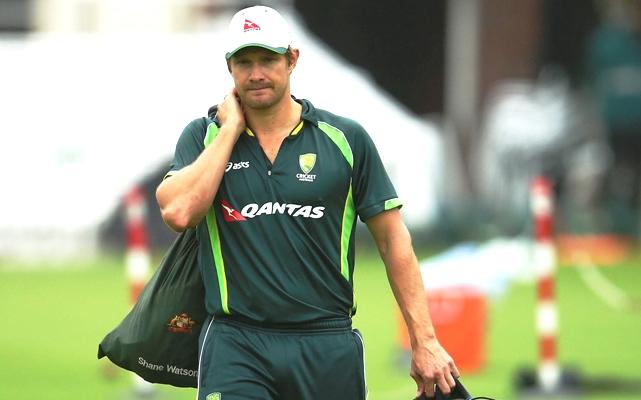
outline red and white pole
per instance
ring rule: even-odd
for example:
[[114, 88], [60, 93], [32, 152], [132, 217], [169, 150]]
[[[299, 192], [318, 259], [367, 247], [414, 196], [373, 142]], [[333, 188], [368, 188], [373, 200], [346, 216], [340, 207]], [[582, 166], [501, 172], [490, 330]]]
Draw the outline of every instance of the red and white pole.
[[557, 354], [558, 315], [555, 300], [555, 281], [556, 255], [553, 237], [554, 204], [551, 183], [547, 178], [537, 177], [532, 183], [530, 188], [531, 202], [531, 209], [534, 220], [534, 234], [535, 238], [534, 253], [534, 261], [538, 284], [538, 298], [536, 314], [536, 322], [539, 344], [539, 356], [538, 379], [542, 389], [546, 391], [554, 391], [559, 387], [561, 375]]
[[[126, 272], [130, 288], [130, 302], [133, 307], [143, 289], [150, 275], [151, 269], [151, 258], [148, 244], [146, 199], [143, 190], [138, 186], [134, 186], [126, 196], [124, 200], [126, 221], [126, 237], [127, 241], [126, 264]], [[134, 374], [134, 383], [136, 394], [140, 397], [147, 397], [153, 392], [153, 388], [152, 384], [144, 380], [140, 376]]]
[[125, 196], [126, 230], [127, 245], [126, 262], [126, 267], [127, 275], [130, 287], [130, 301], [133, 306], [147, 281], [150, 273], [150, 255], [148, 245], [148, 237], [146, 223], [147, 212], [145, 198], [144, 194], [140, 187], [136, 186]]

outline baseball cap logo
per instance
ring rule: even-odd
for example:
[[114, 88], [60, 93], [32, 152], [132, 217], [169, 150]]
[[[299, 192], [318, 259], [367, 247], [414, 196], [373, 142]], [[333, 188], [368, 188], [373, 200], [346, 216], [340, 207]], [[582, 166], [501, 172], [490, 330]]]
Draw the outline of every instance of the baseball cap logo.
[[260, 26], [253, 22], [247, 19], [245, 19], [244, 22], [244, 32], [257, 30], [261, 30]]
[[231, 206], [227, 200], [221, 200], [221, 205], [222, 207], [224, 220], [227, 222], [234, 222], [245, 221], [246, 219], [240, 212], [236, 210]]

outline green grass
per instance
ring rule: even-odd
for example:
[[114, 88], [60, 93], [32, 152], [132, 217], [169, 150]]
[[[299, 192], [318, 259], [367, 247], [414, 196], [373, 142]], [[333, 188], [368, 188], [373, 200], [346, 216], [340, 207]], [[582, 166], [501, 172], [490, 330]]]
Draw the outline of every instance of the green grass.
[[[53, 270], [24, 270], [5, 262], [0, 267], [0, 314], [4, 317], [0, 331], [0, 399], [116, 399], [127, 398], [131, 385], [131, 376], [96, 357], [97, 345], [104, 335], [118, 323], [128, 310], [128, 293], [124, 270], [119, 260], [107, 259], [96, 265]], [[606, 306], [584, 285], [575, 268], [559, 268], [557, 281], [560, 322], [559, 351], [563, 366], [579, 368], [587, 379], [605, 375], [641, 379], [641, 311], [617, 310]], [[361, 249], [356, 279], [359, 310], [354, 323], [365, 335], [370, 400], [410, 399], [414, 394], [414, 384], [408, 374], [409, 366], [401, 364], [396, 339], [396, 311], [383, 266], [374, 255]], [[534, 319], [535, 289], [533, 285], [513, 284], [503, 297], [490, 300], [486, 347], [488, 362], [481, 372], [463, 376], [466, 385], [474, 394], [512, 400], [517, 397], [512, 388], [513, 376], [520, 366], [536, 366], [537, 353]], [[641, 297], [641, 265], [635, 261], [602, 270], [609, 279], [629, 292]], [[161, 399], [194, 399], [195, 390], [161, 386]], [[641, 398], [641, 394], [631, 395], [589, 395], [588, 399], [626, 399]]]

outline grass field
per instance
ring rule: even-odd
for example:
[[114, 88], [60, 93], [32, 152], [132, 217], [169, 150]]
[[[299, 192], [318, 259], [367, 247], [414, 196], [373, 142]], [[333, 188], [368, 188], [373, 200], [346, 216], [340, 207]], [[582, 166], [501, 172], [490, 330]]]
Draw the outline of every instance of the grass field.
[[[96, 360], [97, 345], [104, 335], [118, 323], [128, 310], [127, 284], [120, 260], [107, 259], [93, 265], [77, 265], [62, 269], [23, 270], [5, 261], [0, 266], [0, 315], [4, 316], [0, 336], [0, 399], [131, 399], [131, 376], [110, 366], [109, 362]], [[564, 366], [579, 368], [587, 379], [610, 376], [641, 380], [641, 310], [631, 311], [612, 309], [598, 299], [580, 280], [575, 268], [565, 267], [559, 269], [557, 280], [561, 331], [559, 342], [560, 357]], [[396, 340], [396, 320], [394, 304], [381, 263], [373, 256], [362, 250], [356, 280], [360, 308], [355, 323], [365, 336], [370, 400], [411, 399], [414, 394], [414, 383], [408, 375], [408, 366], [401, 366]], [[534, 313], [535, 289], [533, 285], [513, 284], [502, 298], [491, 299], [486, 347], [488, 362], [482, 372], [463, 376], [463, 380], [472, 393], [502, 399], [518, 398], [512, 387], [514, 373], [522, 366], [535, 367], [537, 350], [534, 329]], [[630, 293], [641, 296], [641, 266], [637, 259], [603, 270], [607, 277]], [[157, 399], [194, 399], [195, 390], [161, 386]], [[603, 393], [584, 397], [590, 399], [639, 399], [641, 394]]]

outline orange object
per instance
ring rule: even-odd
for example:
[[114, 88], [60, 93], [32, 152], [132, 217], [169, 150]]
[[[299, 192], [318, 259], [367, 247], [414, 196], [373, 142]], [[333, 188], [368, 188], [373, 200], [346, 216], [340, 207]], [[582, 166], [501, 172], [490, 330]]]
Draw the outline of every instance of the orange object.
[[[453, 358], [458, 368], [461, 373], [479, 371], [485, 364], [486, 358], [485, 345], [486, 331], [487, 303], [485, 294], [474, 288], [462, 287], [450, 288], [430, 291], [427, 296], [431, 316], [438, 340], [445, 349]], [[402, 349], [409, 352], [411, 350], [408, 333], [402, 315], [398, 311], [398, 339]]]
[[632, 239], [623, 236], [608, 234], [588, 234], [584, 235], [561, 235], [556, 238], [557, 249], [561, 265], [569, 265], [574, 266], [583, 259], [587, 258], [591, 262], [599, 266], [612, 266], [623, 261], [630, 255], [632, 248]]

